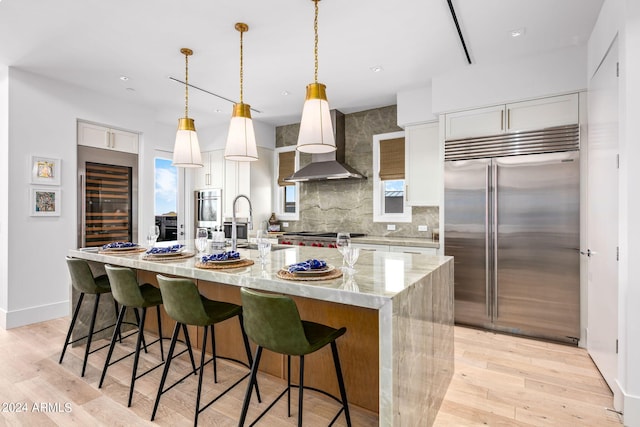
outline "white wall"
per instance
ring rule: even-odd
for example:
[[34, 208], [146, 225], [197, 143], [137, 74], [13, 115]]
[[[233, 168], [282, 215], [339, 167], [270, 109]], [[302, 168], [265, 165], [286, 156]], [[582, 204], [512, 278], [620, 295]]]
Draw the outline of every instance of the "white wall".
[[403, 128], [408, 125], [417, 124], [438, 120], [438, 116], [433, 113], [432, 106], [432, 86], [425, 86], [412, 89], [405, 90], [397, 93], [397, 125]]
[[5, 313], [7, 312], [8, 294], [7, 284], [8, 280], [8, 206], [6, 202], [8, 199], [9, 177], [8, 163], [9, 145], [8, 118], [8, 106], [9, 102], [8, 98], [9, 92], [8, 67], [4, 66], [0, 66], [0, 328], [5, 328]]
[[585, 46], [563, 49], [506, 63], [476, 64], [452, 71], [432, 79], [432, 87], [433, 95], [431, 108], [434, 113], [441, 113], [499, 104], [503, 103], [585, 90], [587, 86], [585, 71], [587, 63], [587, 50]]
[[[6, 250], [7, 279], [0, 283], [0, 292], [8, 296], [3, 320], [8, 328], [58, 317], [68, 314], [70, 289], [67, 269], [64, 259], [68, 249], [76, 246], [76, 120], [82, 119], [143, 133], [141, 151], [148, 161], [140, 165], [140, 185], [149, 185], [153, 180], [152, 154], [154, 146], [172, 145], [176, 130], [165, 136], [156, 125], [153, 112], [70, 85], [58, 82], [13, 68], [9, 68], [9, 143], [6, 167], [1, 168], [8, 174], [8, 191], [2, 193], [0, 205], [8, 209], [6, 225], [10, 251]], [[49, 156], [62, 159], [61, 192], [62, 204], [61, 217], [30, 217], [28, 213], [29, 169], [28, 163], [31, 155]], [[140, 203], [139, 222], [140, 226], [153, 219], [153, 203]]]
[[620, 70], [619, 93], [619, 140], [620, 158], [619, 181], [619, 246], [620, 250], [618, 294], [619, 307], [618, 332], [619, 345], [618, 362], [618, 384], [624, 396], [616, 396], [616, 408], [621, 408], [624, 413], [624, 424], [628, 426], [640, 426], [640, 367], [637, 362], [640, 358], [640, 270], [640, 222], [640, 193], [637, 188], [640, 178], [640, 168], [635, 164], [640, 157], [640, 144], [637, 139], [640, 134], [640, 97], [640, 59], [637, 54], [640, 43], [640, 4], [635, 0], [606, 0], [588, 44], [589, 59], [587, 75], [591, 77], [615, 37], [619, 37], [619, 54]]

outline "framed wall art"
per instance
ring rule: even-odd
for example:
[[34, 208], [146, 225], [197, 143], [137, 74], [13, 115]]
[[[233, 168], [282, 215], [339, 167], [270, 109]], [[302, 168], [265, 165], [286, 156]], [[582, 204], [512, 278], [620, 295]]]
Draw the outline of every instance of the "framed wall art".
[[56, 158], [51, 158], [36, 156], [31, 156], [31, 183], [35, 184], [54, 185], [60, 185], [61, 165], [61, 160]]
[[60, 216], [61, 212], [61, 192], [59, 188], [42, 188], [32, 187], [30, 190], [30, 196], [29, 200], [30, 206], [30, 216]]

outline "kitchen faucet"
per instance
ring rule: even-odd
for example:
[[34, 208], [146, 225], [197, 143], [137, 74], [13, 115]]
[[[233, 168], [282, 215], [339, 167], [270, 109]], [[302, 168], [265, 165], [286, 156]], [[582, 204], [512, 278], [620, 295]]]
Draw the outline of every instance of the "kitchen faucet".
[[237, 251], [237, 236], [236, 213], [236, 204], [239, 198], [245, 198], [249, 205], [249, 217], [247, 227], [247, 231], [252, 230], [252, 207], [250, 199], [246, 195], [240, 194], [235, 197], [233, 201], [232, 210], [232, 228], [231, 233], [232, 247], [232, 251]]

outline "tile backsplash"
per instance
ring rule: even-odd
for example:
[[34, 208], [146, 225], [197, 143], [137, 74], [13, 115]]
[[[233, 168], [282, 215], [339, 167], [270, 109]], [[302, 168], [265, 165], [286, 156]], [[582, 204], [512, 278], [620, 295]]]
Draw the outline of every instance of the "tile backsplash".
[[[288, 221], [289, 226], [285, 231], [340, 231], [359, 232], [375, 236], [414, 237], [431, 238], [433, 230], [438, 228], [439, 214], [439, 207], [412, 207], [412, 223], [395, 223], [396, 231], [387, 231], [387, 223], [373, 223], [373, 135], [403, 130], [397, 124], [397, 112], [396, 105], [384, 107], [345, 115], [346, 163], [368, 178], [364, 180], [335, 180], [304, 182], [300, 184], [300, 221]], [[276, 127], [276, 147], [295, 145], [298, 137], [299, 124]], [[310, 162], [311, 156], [303, 153], [300, 160], [301, 166]], [[428, 225], [428, 232], [418, 231], [418, 225]]]

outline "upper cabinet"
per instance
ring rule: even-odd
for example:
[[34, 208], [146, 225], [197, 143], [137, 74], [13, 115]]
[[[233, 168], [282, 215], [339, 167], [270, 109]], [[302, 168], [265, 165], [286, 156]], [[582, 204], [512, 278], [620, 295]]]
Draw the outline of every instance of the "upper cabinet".
[[88, 123], [84, 122], [78, 122], [78, 145], [88, 146], [98, 148], [137, 154], [139, 149], [139, 134]]
[[194, 188], [197, 190], [211, 188], [224, 188], [224, 177], [225, 171], [224, 165], [225, 161], [224, 156], [224, 149], [220, 149], [201, 153], [203, 163], [203, 167], [195, 169], [194, 174]]
[[445, 120], [445, 139], [449, 140], [473, 137], [477, 137], [532, 130], [579, 123], [578, 94], [565, 95], [532, 100], [447, 114]]
[[440, 192], [442, 185], [442, 168], [440, 155], [439, 128], [438, 122], [405, 127], [405, 147], [406, 203], [411, 206], [438, 206], [440, 202]]

